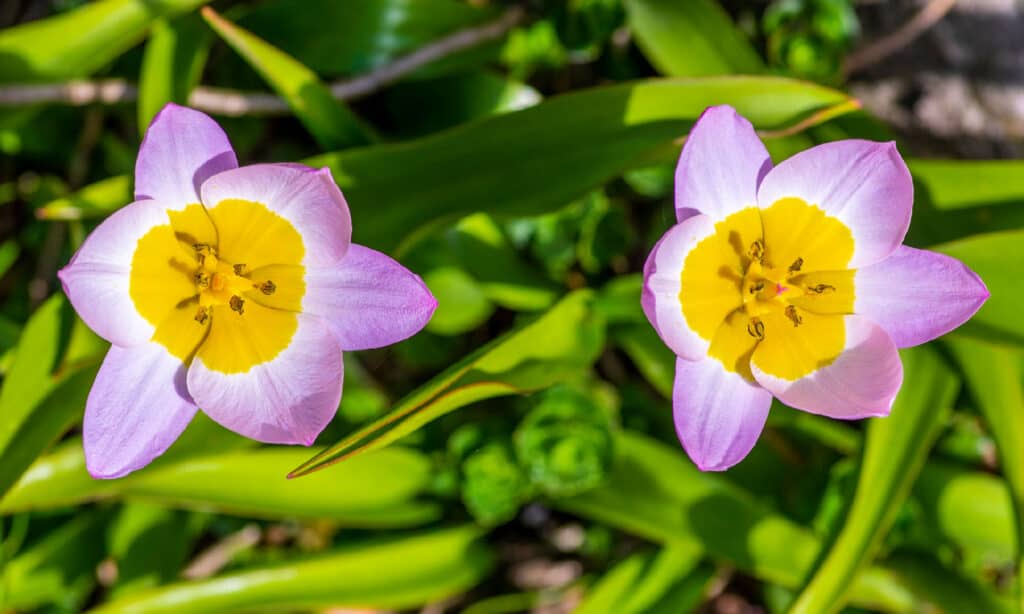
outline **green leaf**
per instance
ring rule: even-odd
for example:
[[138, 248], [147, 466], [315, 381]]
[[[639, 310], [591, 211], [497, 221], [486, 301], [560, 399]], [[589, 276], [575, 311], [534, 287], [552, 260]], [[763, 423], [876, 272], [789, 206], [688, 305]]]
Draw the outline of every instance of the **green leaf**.
[[964, 373], [968, 387], [986, 421], [996, 442], [1001, 466], [1012, 497], [1016, 514], [1019, 590], [1021, 594], [1020, 610], [1024, 612], [1024, 356], [1020, 351], [997, 345], [960, 337], [954, 337], [947, 340]]
[[67, 13], [27, 23], [0, 31], [0, 82], [21, 82], [54, 81], [86, 76], [103, 67], [139, 42], [150, 24], [157, 19], [191, 11], [207, 0], [98, 0]]
[[[676, 545], [670, 544], [655, 553], [636, 554], [619, 563], [594, 586], [589, 589], [584, 600], [573, 610], [573, 614], [603, 614], [613, 612], [620, 614], [644, 614], [650, 611], [651, 607], [672, 590], [675, 585], [685, 581], [700, 561], [703, 551], [694, 545]], [[676, 604], [676, 612], [691, 611]]]
[[568, 296], [541, 317], [496, 340], [467, 357], [401, 400], [389, 413], [310, 459], [294, 470], [290, 476], [301, 476], [358, 454], [385, 446], [445, 414], [483, 399], [530, 392], [545, 388], [583, 371], [595, 360], [603, 344], [603, 322], [592, 310], [593, 295], [589, 292], [579, 291]]
[[474, 279], [461, 269], [449, 266], [443, 266], [427, 272], [423, 277], [424, 282], [438, 301], [438, 306], [426, 328], [431, 332], [441, 335], [457, 335], [465, 333], [483, 324], [494, 311], [494, 305], [490, 302], [480, 286]]
[[15, 262], [20, 254], [21, 250], [20, 246], [15, 239], [9, 239], [0, 244], [0, 277], [4, 276]]
[[287, 561], [260, 568], [252, 568], [200, 581], [170, 585], [102, 605], [92, 612], [126, 614], [136, 612], [150, 614], [182, 612], [182, 603], [193, 613], [264, 610], [280, 611], [311, 610], [343, 606], [390, 610], [411, 609], [455, 595], [473, 586], [490, 571], [494, 561], [490, 551], [478, 540], [478, 530], [470, 527], [459, 527], [400, 537], [391, 536], [371, 542], [346, 547], [301, 561]]
[[344, 104], [334, 98], [330, 91], [319, 79], [316, 74], [297, 60], [251, 33], [229, 22], [208, 7], [204, 7], [202, 15], [209, 25], [284, 99], [321, 146], [326, 149], [336, 149], [372, 141], [369, 131]]
[[713, 0], [625, 0], [624, 4], [627, 11], [630, 26], [637, 39], [637, 43], [654, 66], [664, 75], [679, 76], [699, 76], [738, 73], [757, 73], [765, 71], [763, 61], [745, 35], [734, 25], [726, 12]]
[[144, 52], [139, 81], [139, 97], [137, 106], [139, 134], [144, 134], [154, 116], [170, 101], [186, 106], [190, 92], [199, 84], [212, 40], [209, 29], [196, 15], [186, 15], [173, 20], [160, 20], [155, 23]]
[[109, 529], [109, 555], [117, 564], [118, 571], [116, 585], [110, 590], [109, 598], [116, 599], [175, 580], [193, 549], [201, 522], [190, 522], [190, 518], [203, 517], [144, 503], [134, 503], [121, 506]]
[[346, 526], [361, 527], [394, 527], [415, 526], [437, 519], [439, 507], [431, 502], [417, 500], [429, 487], [432, 477], [430, 461], [416, 451], [398, 447], [365, 457], [346, 465], [347, 470], [296, 481], [286, 480], [283, 473], [309, 455], [308, 450], [277, 448], [233, 451], [212, 455], [194, 451], [170, 462], [160, 462], [117, 481], [93, 481], [86, 472], [79, 439], [67, 447], [38, 461], [0, 504], [0, 513], [8, 514], [75, 504], [98, 498], [150, 501], [182, 508], [214, 509], [223, 513], [270, 518], [294, 517], [309, 518], [331, 518]]
[[823, 614], [840, 611], [848, 599], [847, 591], [859, 571], [871, 561], [907, 496], [949, 414], [959, 388], [959, 381], [951, 370], [934, 351], [925, 346], [901, 352], [904, 368], [904, 382], [889, 417], [872, 419], [868, 425], [857, 487], [842, 527], [790, 611], [794, 614]]
[[72, 220], [105, 217], [133, 200], [132, 189], [133, 179], [128, 175], [117, 175], [88, 185], [73, 193], [52, 201], [37, 209], [36, 214], [40, 219], [57, 220]]
[[1024, 289], [1021, 285], [1019, 271], [1024, 270], [1024, 250], [1019, 249], [1024, 241], [1024, 230], [1018, 230], [978, 235], [932, 248], [959, 259], [981, 277], [992, 294], [974, 317], [958, 330], [959, 333], [990, 339], [998, 343], [1011, 342], [1024, 346], [1024, 318], [1020, 318], [1020, 306], [1024, 301]]
[[783, 129], [804, 121], [808, 126], [848, 107], [850, 99], [840, 92], [798, 81], [765, 77], [728, 77], [720, 78], [651, 80], [590, 89], [552, 98], [530, 108], [485, 119], [416, 141], [357, 149], [314, 157], [306, 162], [315, 166], [329, 166], [353, 210], [355, 241], [388, 251], [413, 234], [426, 235], [434, 223], [481, 211], [502, 216], [532, 215], [553, 211], [582, 196], [631, 167], [647, 165], [655, 158], [678, 156], [678, 146], [672, 143], [684, 134], [708, 105], [730, 103], [760, 128]]

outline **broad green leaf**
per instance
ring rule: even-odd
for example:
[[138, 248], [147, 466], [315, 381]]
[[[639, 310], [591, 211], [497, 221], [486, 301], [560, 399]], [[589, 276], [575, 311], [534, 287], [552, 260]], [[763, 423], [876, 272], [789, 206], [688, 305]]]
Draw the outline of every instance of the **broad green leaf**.
[[433, 420], [466, 405], [489, 398], [531, 392], [551, 386], [583, 371], [596, 359], [603, 345], [603, 321], [592, 311], [593, 295], [585, 290], [567, 296], [542, 316], [478, 350], [399, 401], [389, 413], [310, 459], [291, 472], [293, 477], [304, 475], [358, 454], [385, 446], [414, 431]]
[[170, 585], [100, 605], [93, 613], [180, 613], [184, 603], [190, 613], [241, 611], [276, 611], [315, 610], [342, 606], [390, 610], [411, 609], [455, 595], [473, 586], [489, 572], [493, 564], [493, 555], [478, 539], [480, 530], [470, 527], [457, 527], [407, 536], [393, 536], [343, 548], [300, 561], [287, 561], [225, 574], [211, 579]]
[[186, 15], [173, 20], [160, 20], [155, 23], [144, 52], [138, 87], [139, 93], [137, 107], [139, 134], [143, 135], [153, 118], [165, 104], [172, 102], [185, 105], [192, 90], [199, 83], [212, 40], [209, 29], [196, 15]]
[[86, 76], [106, 65], [139, 42], [152, 22], [158, 19], [190, 11], [203, 4], [207, 0], [99, 0], [63, 14], [31, 22], [0, 31], [0, 82], [17, 82], [54, 81]]
[[213, 29], [284, 99], [321, 146], [326, 149], [336, 149], [367, 142], [371, 140], [369, 131], [344, 104], [333, 97], [329, 89], [321, 82], [316, 74], [297, 60], [251, 33], [231, 23], [206, 6], [201, 15]]
[[353, 461], [342, 471], [324, 473], [305, 480], [285, 480], [285, 472], [308, 456], [308, 450], [277, 448], [232, 451], [211, 455], [199, 451], [143, 469], [123, 479], [112, 481], [93, 481], [86, 472], [79, 439], [67, 447], [39, 460], [0, 504], [0, 513], [7, 514], [78, 504], [96, 498], [156, 502], [164, 505], [184, 508], [215, 509], [222, 513], [271, 518], [293, 517], [333, 519], [348, 527], [398, 527], [419, 525], [437, 518], [440, 512], [436, 504], [416, 499], [428, 489], [432, 477], [430, 461], [414, 450], [397, 447]]
[[73, 193], [47, 203], [35, 211], [38, 218], [53, 220], [70, 220], [98, 218], [108, 215], [133, 200], [132, 189], [133, 179], [127, 175], [117, 175], [88, 185]]
[[968, 387], [995, 438], [1001, 466], [1011, 493], [1016, 514], [1019, 589], [1022, 597], [1020, 609], [1024, 612], [1024, 355], [1018, 350], [961, 337], [952, 337], [948, 342], [964, 373]]
[[109, 592], [109, 598], [116, 599], [173, 581], [177, 578], [193, 548], [201, 522], [189, 521], [203, 516], [165, 508], [161, 506], [142, 503], [130, 503], [120, 507], [110, 526], [108, 534], [108, 554], [117, 564], [118, 573], [116, 583]]
[[306, 162], [316, 166], [330, 166], [353, 211], [355, 240], [388, 252], [412, 234], [427, 235], [432, 224], [480, 211], [502, 216], [532, 215], [553, 211], [580, 197], [631, 167], [649, 164], [651, 160], [679, 155], [675, 144], [709, 104], [730, 103], [760, 128], [783, 129], [812, 124], [849, 107], [850, 99], [840, 92], [798, 81], [765, 77], [712, 78], [651, 80], [590, 89], [552, 98], [528, 109], [491, 117], [416, 141], [356, 149], [314, 157]]
[[664, 75], [677, 76], [698, 76], [737, 73], [758, 73], [764, 71], [764, 63], [746, 36], [734, 25], [726, 12], [713, 0], [625, 0], [624, 4], [629, 18], [629, 24], [638, 44], [652, 64]]
[[4, 496], [44, 450], [81, 418], [87, 396], [99, 366], [97, 362], [81, 368], [58, 384], [43, 401], [34, 407], [4, 447], [0, 447], [0, 502], [5, 501]]
[[[656, 553], [636, 554], [619, 563], [594, 586], [589, 589], [583, 602], [574, 610], [572, 614], [602, 614], [613, 612], [620, 614], [645, 614], [677, 584], [685, 580], [698, 564], [703, 553], [700, 548], [693, 545], [675, 545], [669, 544]], [[682, 608], [675, 611], [687, 611]]]
[[1024, 229], [978, 235], [938, 246], [934, 249], [959, 259], [980, 276], [992, 295], [973, 318], [959, 329], [959, 333], [988, 338], [998, 343], [1011, 342], [1024, 346], [1024, 318], [1020, 318], [1020, 306], [1024, 301], [1024, 288], [1021, 284], [1020, 271], [1024, 270], [1024, 250], [1019, 249], [1024, 242]]
[[31, 317], [23, 330], [17, 346], [14, 361], [4, 379], [0, 394], [0, 455], [10, 445], [12, 438], [28, 419], [33, 409], [53, 388], [56, 381], [52, 374], [59, 357], [62, 326], [62, 313], [65, 303], [62, 296], [55, 295], [42, 304]]
[[457, 335], [465, 333], [483, 324], [494, 311], [494, 306], [474, 279], [461, 269], [450, 266], [443, 266], [424, 273], [423, 280], [438, 301], [438, 306], [426, 328], [428, 331], [441, 335]]
[[839, 611], [849, 598], [847, 592], [858, 572], [870, 563], [910, 490], [948, 416], [959, 389], [958, 378], [934, 351], [925, 346], [901, 352], [904, 369], [904, 382], [889, 417], [872, 419], [868, 425], [857, 486], [841, 529], [828, 548], [826, 556], [816, 568], [790, 611], [794, 614], [825, 614]]
[[909, 159], [908, 164], [914, 178], [915, 188], [915, 207], [908, 242], [914, 245], [925, 246], [975, 234], [1008, 230], [1024, 226], [1024, 162], [1012, 160], [990, 160], [982, 161]]

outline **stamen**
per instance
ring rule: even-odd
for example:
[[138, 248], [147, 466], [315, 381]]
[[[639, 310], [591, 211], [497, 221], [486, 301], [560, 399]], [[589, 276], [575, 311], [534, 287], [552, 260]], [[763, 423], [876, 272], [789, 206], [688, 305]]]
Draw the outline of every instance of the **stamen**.
[[242, 276], [245, 274], [245, 270], [246, 266], [245, 264], [234, 264], [233, 268], [235, 275]]
[[206, 323], [209, 318], [208, 308], [204, 306], [200, 306], [197, 311], [195, 317], [195, 321], [202, 325]]
[[799, 257], [789, 266], [788, 271], [790, 274], [795, 273], [800, 271], [804, 262], [803, 257]]
[[272, 295], [276, 290], [276, 285], [270, 280], [268, 280], [258, 285], [253, 284], [255, 288], [256, 286], [263, 294], [268, 295]]
[[210, 276], [206, 273], [201, 270], [195, 273], [194, 280], [197, 286], [204, 289], [208, 288], [210, 284]]
[[229, 301], [230, 310], [231, 309], [241, 315], [244, 313], [244, 300], [240, 297], [236, 295], [232, 295]]
[[750, 319], [747, 327], [747, 331], [749, 335], [759, 340], [763, 340], [765, 336], [765, 326], [763, 322], [760, 318], [754, 317]]
[[760, 280], [750, 286], [749, 292], [752, 294], [756, 294], [760, 292], [764, 289], [765, 285], [765, 280]]
[[802, 318], [797, 311], [796, 307], [793, 305], [788, 305], [785, 310], [785, 314], [793, 323], [794, 327], [799, 326], [802, 322]]
[[822, 294], [828, 292], [833, 292], [837, 289], [834, 286], [826, 284], [821, 283], [813, 286], [808, 286], [806, 289], [810, 292], [816, 294]]
[[765, 256], [765, 247], [762, 239], [758, 239], [752, 243], [747, 253], [748, 257], [753, 261], [756, 261], [763, 264]]

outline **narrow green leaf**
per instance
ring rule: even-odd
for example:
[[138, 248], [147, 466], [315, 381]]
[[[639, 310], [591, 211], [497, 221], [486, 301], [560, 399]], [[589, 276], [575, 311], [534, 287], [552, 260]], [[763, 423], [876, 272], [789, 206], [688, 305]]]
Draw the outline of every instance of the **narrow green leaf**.
[[9, 239], [0, 244], [0, 277], [4, 276], [17, 259], [21, 250], [18, 242], [14, 239]]
[[54, 81], [86, 76], [104, 66], [138, 43], [154, 20], [190, 11], [207, 0], [99, 0], [63, 14], [35, 21], [0, 31], [0, 82], [13, 82]]
[[180, 613], [185, 603], [189, 612], [196, 613], [263, 610], [280, 611], [305, 610], [345, 606], [378, 609], [411, 609], [455, 595], [473, 586], [490, 571], [494, 561], [490, 551], [478, 540], [479, 530], [474, 527], [458, 527], [403, 537], [392, 536], [364, 544], [354, 545], [298, 562], [289, 561], [227, 574], [206, 580], [170, 585], [102, 605], [93, 611], [97, 613]]
[[145, 49], [138, 85], [139, 95], [137, 106], [139, 134], [143, 134], [153, 118], [166, 103], [171, 102], [185, 105], [192, 90], [199, 83], [212, 40], [209, 29], [196, 15], [187, 15], [171, 20], [160, 20], [155, 23]]
[[204, 7], [202, 15], [208, 24], [240, 55], [257, 71], [260, 75], [288, 104], [321, 146], [326, 149], [337, 149], [370, 141], [370, 134], [357, 117], [342, 103], [334, 98], [329, 90], [319, 79], [316, 74], [289, 55], [267, 43], [258, 37], [226, 20], [208, 7]]
[[823, 614], [839, 611], [849, 599], [848, 590], [859, 571], [871, 561], [911, 488], [949, 414], [959, 388], [959, 382], [954, 373], [932, 349], [923, 346], [901, 352], [904, 368], [904, 382], [889, 417], [872, 419], [869, 423], [861, 463], [857, 487], [841, 529], [790, 611], [794, 614]]
[[483, 399], [530, 392], [545, 388], [583, 371], [595, 360], [603, 344], [603, 323], [592, 309], [593, 295], [585, 290], [568, 296], [536, 320], [492, 342], [445, 371], [397, 403], [389, 413], [308, 460], [291, 473], [291, 477], [301, 476], [358, 454], [385, 446], [445, 414]]
[[68, 446], [38, 461], [0, 504], [0, 513], [7, 514], [71, 505], [98, 498], [156, 502], [164, 505], [192, 509], [214, 509], [222, 513], [271, 518], [293, 517], [308, 518], [331, 518], [348, 527], [394, 527], [417, 526], [436, 519], [440, 512], [438, 504], [417, 499], [428, 490], [432, 478], [431, 465], [428, 459], [413, 450], [397, 447], [355, 460], [344, 471], [314, 476], [306, 480], [286, 481], [283, 473], [309, 455], [308, 450], [276, 448], [232, 451], [211, 455], [197, 451], [168, 461], [158, 462], [123, 479], [112, 481], [93, 480], [86, 473], [80, 440], [74, 440]]
[[655, 553], [636, 554], [619, 563], [594, 586], [589, 589], [583, 602], [574, 610], [572, 614], [602, 614], [613, 612], [620, 614], [645, 614], [678, 583], [685, 580], [698, 564], [702, 555], [702, 550], [694, 545], [670, 545]]
[[965, 375], [968, 387], [986, 421], [996, 442], [1001, 466], [1011, 493], [1016, 514], [1017, 531], [1018, 573], [1020, 597], [1020, 611], [1024, 613], [1024, 355], [1018, 350], [961, 337], [955, 337], [947, 340]]
[[764, 72], [764, 63], [746, 36], [734, 25], [726, 12], [713, 0], [624, 0], [629, 23], [640, 47], [651, 62], [662, 74], [674, 76], [696, 76]]
[[132, 188], [133, 179], [128, 175], [117, 175], [85, 186], [76, 192], [52, 201], [37, 209], [36, 214], [40, 219], [57, 220], [70, 220], [99, 218], [107, 215], [133, 201]]
[[1020, 282], [1020, 271], [1024, 270], [1024, 250], [1019, 248], [1024, 242], [1024, 229], [978, 235], [957, 241], [936, 246], [936, 250], [957, 258], [962, 261], [981, 277], [992, 295], [973, 318], [959, 329], [957, 333], [989, 339], [997, 343], [1010, 342], [1024, 346], [1024, 318], [1020, 318], [1020, 305], [1024, 303], [1024, 287]]

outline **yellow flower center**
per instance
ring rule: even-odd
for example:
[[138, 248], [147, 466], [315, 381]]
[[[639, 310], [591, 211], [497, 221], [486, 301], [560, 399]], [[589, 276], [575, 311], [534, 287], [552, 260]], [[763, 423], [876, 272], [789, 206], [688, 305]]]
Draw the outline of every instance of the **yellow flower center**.
[[721, 361], [727, 370], [737, 372], [752, 380], [750, 365], [752, 358], [763, 372], [788, 380], [795, 380], [833, 362], [845, 345], [845, 327], [842, 315], [852, 313], [854, 302], [854, 271], [847, 269], [855, 247], [850, 229], [818, 207], [797, 198], [783, 198], [764, 210], [748, 206], [716, 224], [715, 232], [701, 241], [687, 256], [682, 272], [680, 298], [683, 314], [692, 330], [710, 343], [709, 355]]
[[188, 364], [197, 355], [209, 369], [226, 373], [240, 373], [272, 359], [288, 346], [298, 325], [296, 313], [300, 311], [305, 290], [302, 261], [305, 251], [301, 236], [290, 222], [260, 203], [229, 198], [208, 209], [192, 203], [181, 212], [169, 212], [170, 224], [153, 227], [140, 239], [132, 259], [129, 286], [130, 295], [139, 313], [156, 328], [153, 339]]

